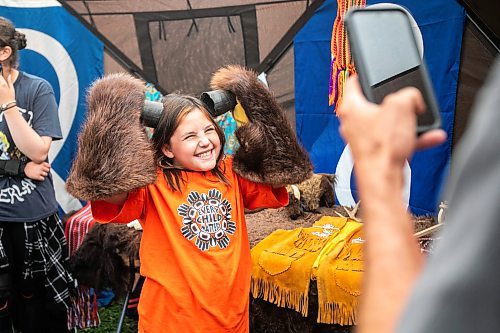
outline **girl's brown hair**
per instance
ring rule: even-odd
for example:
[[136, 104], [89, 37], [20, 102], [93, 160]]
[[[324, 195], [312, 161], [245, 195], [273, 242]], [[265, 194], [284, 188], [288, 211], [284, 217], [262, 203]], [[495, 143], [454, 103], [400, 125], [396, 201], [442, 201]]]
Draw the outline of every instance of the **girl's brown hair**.
[[0, 17], [0, 48], [8, 46], [12, 49], [12, 53], [10, 57], [6, 60], [11, 67], [17, 68], [18, 64], [18, 51], [24, 49], [28, 43], [24, 34], [17, 31], [11, 21], [3, 17]]
[[170, 187], [175, 191], [180, 191], [180, 183], [185, 181], [182, 176], [184, 170], [173, 165], [173, 159], [169, 158], [163, 153], [162, 148], [165, 144], [170, 144], [170, 140], [182, 119], [190, 112], [198, 108], [213, 124], [221, 144], [221, 149], [217, 159], [216, 166], [210, 172], [225, 184], [229, 186], [229, 181], [224, 175], [224, 170], [221, 169], [221, 161], [224, 156], [224, 151], [225, 139], [223, 131], [214, 120], [206, 109], [202, 102], [198, 99], [187, 95], [170, 94], [163, 98], [163, 110], [162, 115], [152, 137], [153, 146], [155, 151], [155, 157], [157, 164], [163, 171]]

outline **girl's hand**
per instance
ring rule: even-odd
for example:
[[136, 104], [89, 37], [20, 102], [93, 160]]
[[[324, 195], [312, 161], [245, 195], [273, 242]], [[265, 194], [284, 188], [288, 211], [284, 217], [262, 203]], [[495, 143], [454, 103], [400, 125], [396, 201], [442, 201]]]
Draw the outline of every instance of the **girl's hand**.
[[28, 178], [39, 181], [42, 181], [47, 177], [51, 167], [49, 163], [45, 162], [40, 163], [36, 163], [31, 161], [26, 164], [24, 171], [25, 174]]

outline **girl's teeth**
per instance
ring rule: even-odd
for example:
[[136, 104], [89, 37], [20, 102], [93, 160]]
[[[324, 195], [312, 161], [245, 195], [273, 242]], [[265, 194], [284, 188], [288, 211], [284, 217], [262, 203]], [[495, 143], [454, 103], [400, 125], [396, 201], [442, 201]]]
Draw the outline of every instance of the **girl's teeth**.
[[210, 156], [210, 152], [208, 152], [198, 155], [199, 157], [204, 158]]

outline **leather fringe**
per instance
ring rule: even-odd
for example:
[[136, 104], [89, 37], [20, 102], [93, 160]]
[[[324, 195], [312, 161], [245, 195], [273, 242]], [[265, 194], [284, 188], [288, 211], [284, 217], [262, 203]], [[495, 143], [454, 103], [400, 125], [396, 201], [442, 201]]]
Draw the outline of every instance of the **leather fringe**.
[[282, 288], [269, 281], [262, 279], [256, 279], [252, 278], [250, 287], [251, 293], [254, 298], [261, 298], [280, 307], [289, 308], [301, 313], [305, 318], [308, 314], [308, 306], [309, 300], [308, 296], [309, 288], [309, 283], [306, 292], [300, 292], [287, 288]]

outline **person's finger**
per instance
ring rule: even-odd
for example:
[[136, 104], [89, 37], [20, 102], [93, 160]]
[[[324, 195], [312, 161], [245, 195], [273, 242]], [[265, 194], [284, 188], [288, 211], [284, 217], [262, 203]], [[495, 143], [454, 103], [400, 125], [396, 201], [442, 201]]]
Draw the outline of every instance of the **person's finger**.
[[364, 96], [357, 76], [353, 75], [354, 76], [350, 76], [346, 82], [345, 89], [344, 89], [342, 102], [337, 113], [340, 118], [352, 109], [364, 109], [363, 104], [369, 103]]
[[362, 91], [361, 85], [360, 85], [358, 76], [356, 75], [352, 75], [347, 79], [346, 84], [346, 90], [348, 90], [350, 92], [357, 94], [363, 94]]
[[50, 167], [50, 164], [47, 162], [42, 162], [42, 164], [41, 165], [48, 168]]
[[447, 135], [445, 131], [441, 129], [434, 129], [436, 130], [431, 130], [425, 133], [424, 133], [417, 138], [416, 146], [416, 150], [420, 150], [433, 147], [438, 145], [441, 144], [446, 141], [447, 137]]
[[426, 106], [423, 97], [421, 93], [417, 88], [413, 87], [405, 87], [394, 94], [400, 101], [404, 101], [410, 105], [416, 112], [418, 114], [425, 112]]

